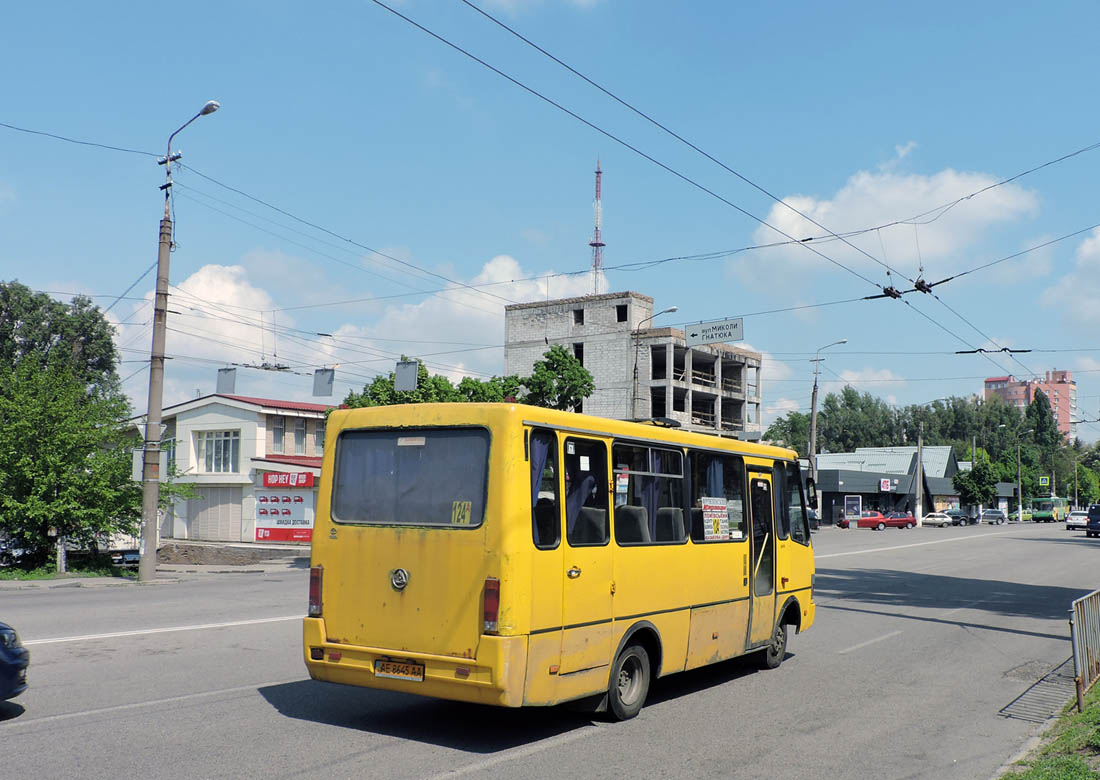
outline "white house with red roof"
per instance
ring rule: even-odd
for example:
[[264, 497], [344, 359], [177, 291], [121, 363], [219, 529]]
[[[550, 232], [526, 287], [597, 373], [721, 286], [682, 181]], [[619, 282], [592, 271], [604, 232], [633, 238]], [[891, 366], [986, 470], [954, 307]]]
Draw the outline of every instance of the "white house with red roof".
[[236, 542], [273, 541], [310, 542], [324, 448], [325, 416], [331, 405], [222, 394], [213, 394], [168, 407], [162, 412], [165, 429], [162, 445], [167, 454], [169, 472], [175, 467], [177, 482], [190, 484], [198, 496], [177, 501], [172, 511], [161, 518], [160, 538]]

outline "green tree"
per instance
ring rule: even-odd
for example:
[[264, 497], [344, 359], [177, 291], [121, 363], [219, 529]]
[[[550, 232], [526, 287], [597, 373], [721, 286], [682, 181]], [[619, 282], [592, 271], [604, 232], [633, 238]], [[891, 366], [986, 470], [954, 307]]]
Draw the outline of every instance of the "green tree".
[[810, 415], [795, 411], [793, 411], [775, 420], [765, 433], [764, 439], [796, 450], [800, 457], [806, 457], [810, 430]]
[[469, 402], [517, 402], [523, 395], [521, 378], [515, 375], [505, 377], [492, 377], [487, 380], [480, 380], [470, 377], [465, 377], [461, 380], [456, 389], [462, 400]]
[[544, 355], [544, 359], [534, 363], [532, 375], [521, 380], [528, 392], [524, 402], [533, 405], [564, 410], [573, 409], [594, 392], [595, 386], [592, 376], [569, 350], [560, 345], [554, 345]]
[[14, 367], [0, 366], [0, 530], [32, 552], [33, 563], [45, 563], [54, 544], [49, 532], [85, 547], [94, 544], [96, 536], [118, 532], [133, 533], [141, 511], [141, 484], [131, 479], [130, 435], [125, 423], [129, 410], [124, 396], [110, 389], [89, 388], [64, 360], [41, 371], [36, 360], [24, 360]]
[[117, 388], [117, 353], [113, 340], [113, 329], [100, 311], [86, 296], [75, 296], [70, 304], [62, 303], [13, 281], [8, 283], [0, 282], [0, 366], [14, 366], [28, 360], [43, 370], [51, 366], [68, 365], [77, 381], [105, 390]]
[[877, 447], [902, 444], [901, 430], [897, 415], [885, 402], [866, 393], [861, 394], [850, 386], [846, 386], [839, 394], [827, 394], [818, 416], [819, 452], [851, 452], [857, 447]]
[[[424, 363], [419, 361], [417, 372], [417, 385], [414, 391], [395, 391], [395, 372], [377, 376], [367, 385], [361, 393], [349, 392], [343, 404], [351, 408], [413, 403], [444, 402], [451, 402], [463, 400], [449, 379], [440, 375], [430, 375]], [[407, 357], [402, 355], [401, 360], [406, 361]]]
[[992, 504], [996, 496], [996, 477], [989, 463], [984, 458], [979, 456], [974, 462], [970, 471], [958, 471], [952, 478], [952, 484], [960, 496], [960, 501], [964, 504], [975, 505], [979, 504], [986, 505]]

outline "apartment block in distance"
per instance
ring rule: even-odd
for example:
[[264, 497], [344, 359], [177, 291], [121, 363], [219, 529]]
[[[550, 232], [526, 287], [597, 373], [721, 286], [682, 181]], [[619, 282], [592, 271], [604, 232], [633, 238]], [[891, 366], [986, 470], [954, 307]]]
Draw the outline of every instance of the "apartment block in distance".
[[1060, 431], [1072, 441], [1077, 438], [1076, 426], [1072, 421], [1077, 419], [1077, 386], [1071, 372], [1066, 370], [1046, 371], [1044, 379], [1026, 380], [1018, 380], [1013, 376], [1007, 376], [987, 378], [984, 382], [985, 398], [989, 399], [994, 396], [999, 396], [1006, 404], [1016, 407], [1022, 414], [1035, 396], [1035, 391], [1040, 390], [1046, 395]]
[[[529, 375], [534, 365], [552, 345], [563, 345], [575, 355], [594, 377], [595, 391], [578, 409], [584, 413], [619, 419], [672, 418], [686, 429], [752, 440], [760, 439], [760, 353], [723, 343], [686, 347], [684, 331], [653, 322], [653, 298], [636, 292], [620, 292], [506, 306], [505, 374]], [[637, 364], [637, 382], [633, 381], [635, 360]]]

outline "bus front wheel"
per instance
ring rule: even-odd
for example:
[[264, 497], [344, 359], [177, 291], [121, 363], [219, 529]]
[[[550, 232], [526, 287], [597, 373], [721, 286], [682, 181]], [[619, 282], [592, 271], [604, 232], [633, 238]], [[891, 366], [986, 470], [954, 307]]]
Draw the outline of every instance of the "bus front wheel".
[[761, 665], [767, 669], [774, 669], [780, 666], [785, 656], [788, 633], [786, 623], [777, 623], [772, 639], [767, 648], [761, 654]]
[[631, 644], [624, 648], [616, 660], [611, 673], [608, 698], [609, 710], [616, 720], [628, 720], [637, 715], [646, 699], [650, 682], [650, 661], [647, 651], [639, 644]]

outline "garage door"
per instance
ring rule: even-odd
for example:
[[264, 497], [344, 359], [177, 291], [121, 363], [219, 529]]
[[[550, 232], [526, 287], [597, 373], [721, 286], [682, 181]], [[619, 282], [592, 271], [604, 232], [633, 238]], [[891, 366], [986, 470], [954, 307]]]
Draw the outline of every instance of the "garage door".
[[188, 538], [199, 540], [240, 542], [242, 538], [242, 487], [195, 487], [197, 497], [188, 500]]

